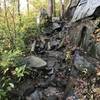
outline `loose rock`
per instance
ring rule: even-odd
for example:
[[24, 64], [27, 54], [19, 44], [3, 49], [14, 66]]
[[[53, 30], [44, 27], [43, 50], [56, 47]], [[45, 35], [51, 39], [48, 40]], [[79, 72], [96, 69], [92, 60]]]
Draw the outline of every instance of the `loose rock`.
[[25, 59], [27, 67], [40, 68], [42, 68], [46, 66], [47, 64], [44, 60], [40, 58], [33, 55], [33, 56], [26, 57]]

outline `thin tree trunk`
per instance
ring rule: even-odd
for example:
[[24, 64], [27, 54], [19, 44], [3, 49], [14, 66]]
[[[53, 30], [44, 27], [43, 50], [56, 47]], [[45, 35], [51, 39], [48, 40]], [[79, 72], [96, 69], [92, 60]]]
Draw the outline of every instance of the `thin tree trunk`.
[[0, 14], [2, 11], [1, 4], [1, 0], [0, 1]]
[[56, 16], [56, 7], [55, 0], [53, 0], [53, 15]]
[[12, 14], [10, 11], [9, 9], [9, 11], [13, 21], [13, 28], [12, 32], [13, 30], [12, 38], [11, 42], [13, 39], [13, 48], [15, 48], [16, 36], [16, 29], [15, 18], [15, 14], [14, 9]]
[[21, 17], [20, 6], [20, 0], [18, 0], [18, 13], [20, 25], [21, 27]]
[[48, 14], [50, 18], [52, 18], [53, 12], [53, 0], [48, 0]]
[[14, 35], [15, 40], [16, 38], [16, 30], [15, 17], [15, 0], [13, 2], [13, 16], [12, 14], [13, 23]]
[[4, 0], [4, 4], [5, 16], [5, 21], [9, 32], [10, 34], [10, 29], [9, 22], [7, 16], [7, 11], [6, 0]]
[[65, 7], [66, 12], [67, 12], [71, 5], [72, 1], [73, 0], [68, 0], [68, 5], [66, 9]]
[[12, 36], [10, 27], [7, 14], [7, 9], [6, 0], [4, 0], [4, 4], [5, 16], [5, 22], [7, 26], [10, 37], [9, 36], [10, 40], [11, 45], [12, 43], [12, 49], [14, 46], [14, 41]]
[[61, 0], [61, 18], [64, 18], [64, 0]]
[[27, 0], [27, 11], [29, 17], [29, 0]]

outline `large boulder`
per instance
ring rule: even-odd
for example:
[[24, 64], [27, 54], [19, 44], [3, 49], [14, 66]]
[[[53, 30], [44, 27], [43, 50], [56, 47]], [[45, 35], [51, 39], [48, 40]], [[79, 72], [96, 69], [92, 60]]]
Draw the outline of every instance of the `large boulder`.
[[84, 57], [79, 54], [79, 50], [75, 50], [74, 57], [73, 61], [75, 66], [79, 71], [84, 72], [89, 75], [91, 75], [95, 74], [96, 70], [95, 69], [96, 65], [95, 65], [86, 59], [86, 57]]
[[33, 55], [31, 56], [29, 56], [25, 58], [25, 62], [28, 68], [29, 67], [38, 68], [42, 68], [46, 66], [47, 64], [44, 60], [40, 58]]
[[[77, 6], [72, 19], [72, 20], [70, 21], [75, 22], [79, 20], [87, 17], [93, 15], [93, 14], [96, 10], [98, 8], [99, 10], [98, 11], [100, 10], [100, 7], [99, 9], [98, 7], [100, 6], [100, 0], [80, 0], [79, 4], [77, 5], [79, 6]], [[74, 0], [72, 0], [72, 1], [73, 1]]]

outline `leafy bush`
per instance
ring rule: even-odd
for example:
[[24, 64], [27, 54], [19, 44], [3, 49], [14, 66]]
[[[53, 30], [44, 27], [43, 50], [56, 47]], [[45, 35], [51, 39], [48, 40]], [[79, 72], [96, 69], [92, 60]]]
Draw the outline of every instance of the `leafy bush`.
[[0, 100], [8, 100], [7, 95], [9, 92], [10, 91], [14, 88], [15, 88], [16, 84], [20, 82], [23, 77], [27, 74], [29, 74], [27, 68], [26, 70], [26, 65], [21, 64], [21, 58], [26, 55], [24, 55], [27, 50], [26, 47], [26, 43], [24, 42], [30, 40], [30, 37], [37, 35], [38, 31], [37, 33], [37, 28], [35, 24], [35, 17], [28, 16], [30, 17], [23, 16], [22, 19], [22, 26], [19, 27], [19, 23], [17, 21], [16, 25], [16, 29], [15, 27], [16, 33], [15, 32], [13, 26], [12, 28], [12, 23], [10, 26], [11, 31], [9, 31], [7, 26], [5, 25], [7, 24], [1, 23], [0, 26]]
[[[13, 89], [15, 84], [20, 81], [23, 76], [24, 78], [24, 75], [28, 73], [26, 70], [26, 69], [25, 65], [23, 65], [19, 66], [18, 63], [19, 62], [20, 62], [20, 61], [19, 57], [22, 56], [22, 52], [20, 50], [16, 50], [12, 51], [11, 50], [9, 51], [5, 50], [5, 51], [1, 53], [0, 68], [0, 75], [1, 73], [0, 78], [1, 78], [0, 83], [0, 100], [7, 100], [5, 99], [6, 97], [8, 92], [12, 90]], [[19, 58], [19, 61], [18, 60]]]

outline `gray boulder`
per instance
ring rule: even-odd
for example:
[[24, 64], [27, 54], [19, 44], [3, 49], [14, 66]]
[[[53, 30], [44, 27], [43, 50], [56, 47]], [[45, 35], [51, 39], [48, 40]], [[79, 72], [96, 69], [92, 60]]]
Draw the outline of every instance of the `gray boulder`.
[[76, 50], [74, 55], [74, 59], [73, 59], [75, 67], [76, 67], [79, 71], [84, 72], [89, 75], [94, 74], [95, 74], [95, 70], [96, 72], [95, 67], [97, 66], [95, 66], [84, 57], [80, 55], [78, 50]]
[[25, 58], [25, 62], [27, 66], [27, 67], [40, 68], [45, 67], [47, 64], [44, 60], [40, 58], [33, 55]]

